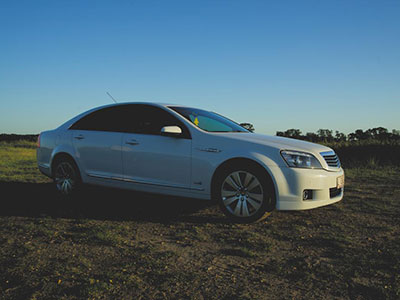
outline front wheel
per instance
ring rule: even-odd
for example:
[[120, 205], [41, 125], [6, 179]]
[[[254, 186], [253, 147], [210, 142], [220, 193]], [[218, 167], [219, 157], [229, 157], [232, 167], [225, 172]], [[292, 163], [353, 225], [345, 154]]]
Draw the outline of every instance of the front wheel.
[[54, 181], [56, 185], [57, 190], [64, 196], [69, 197], [75, 194], [81, 183], [81, 181], [78, 169], [75, 163], [70, 159], [66, 158], [62, 158], [56, 162], [54, 170]]
[[216, 197], [223, 212], [229, 217], [237, 222], [244, 223], [248, 223], [258, 221], [264, 219], [274, 207], [275, 201], [274, 190], [272, 184], [267, 174], [258, 168], [247, 165], [241, 166], [233, 166], [225, 169], [218, 177], [216, 184]]

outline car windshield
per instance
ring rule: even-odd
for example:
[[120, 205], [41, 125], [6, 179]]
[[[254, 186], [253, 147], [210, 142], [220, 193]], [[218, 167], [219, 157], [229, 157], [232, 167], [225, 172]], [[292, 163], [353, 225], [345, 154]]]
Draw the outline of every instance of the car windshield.
[[168, 107], [180, 114], [192, 123], [203, 130], [210, 132], [249, 132], [248, 130], [242, 127], [238, 124], [216, 113], [199, 109], [192, 108], [186, 107], [180, 107], [170, 106]]

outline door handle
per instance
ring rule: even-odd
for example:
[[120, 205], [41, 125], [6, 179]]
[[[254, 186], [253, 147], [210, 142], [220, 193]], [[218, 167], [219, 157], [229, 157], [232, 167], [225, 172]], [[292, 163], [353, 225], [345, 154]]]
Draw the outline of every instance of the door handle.
[[131, 141], [127, 141], [126, 144], [132, 145], [136, 145], [141, 144], [137, 141], [135, 140], [129, 140]]
[[83, 135], [79, 135], [74, 137], [75, 139], [80, 140], [84, 139], [84, 136]]

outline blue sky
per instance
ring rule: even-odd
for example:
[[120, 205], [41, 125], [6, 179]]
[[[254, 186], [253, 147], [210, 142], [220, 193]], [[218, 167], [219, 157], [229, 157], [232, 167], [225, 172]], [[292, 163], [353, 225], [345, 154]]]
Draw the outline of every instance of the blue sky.
[[112, 102], [106, 94], [107, 90], [119, 101], [151, 101], [183, 104], [216, 111], [239, 122], [252, 122], [259, 133], [275, 134], [277, 130], [299, 127], [305, 134], [323, 127], [348, 133], [359, 128], [365, 129], [380, 126], [400, 130], [400, 1], [122, 1], [0, 1], [0, 133], [34, 133], [54, 128], [82, 111]]

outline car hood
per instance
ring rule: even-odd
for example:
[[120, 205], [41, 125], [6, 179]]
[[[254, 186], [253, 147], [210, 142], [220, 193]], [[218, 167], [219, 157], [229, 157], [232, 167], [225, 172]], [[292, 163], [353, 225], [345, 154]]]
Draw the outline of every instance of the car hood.
[[268, 146], [282, 150], [293, 150], [309, 152], [317, 154], [321, 152], [328, 151], [332, 151], [332, 149], [322, 145], [304, 141], [295, 139], [261, 134], [249, 133], [236, 133], [222, 133], [223, 136], [227, 138], [250, 142]]

